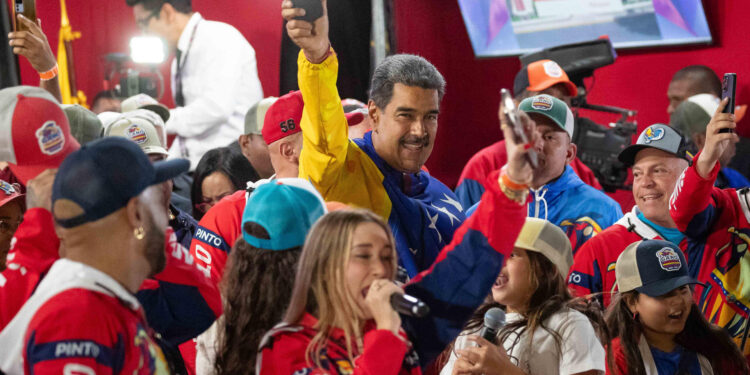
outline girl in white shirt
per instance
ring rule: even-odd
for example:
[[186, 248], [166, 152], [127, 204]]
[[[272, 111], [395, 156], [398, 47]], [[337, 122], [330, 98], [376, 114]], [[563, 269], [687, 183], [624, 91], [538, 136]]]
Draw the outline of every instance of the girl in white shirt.
[[[447, 365], [441, 370], [441, 375], [462, 374], [514, 374], [543, 375], [602, 374], [605, 370], [605, 352], [592, 323], [607, 337], [600, 308], [573, 300], [566, 286], [565, 278], [573, 260], [570, 243], [560, 228], [545, 220], [528, 217], [510, 257], [506, 262], [492, 289], [492, 301], [481, 307], [467, 325], [466, 330], [457, 340]], [[484, 313], [492, 307], [502, 305], [507, 307], [506, 325], [498, 332], [497, 341], [502, 347], [475, 335], [482, 326]], [[586, 315], [578, 310], [586, 310]]]

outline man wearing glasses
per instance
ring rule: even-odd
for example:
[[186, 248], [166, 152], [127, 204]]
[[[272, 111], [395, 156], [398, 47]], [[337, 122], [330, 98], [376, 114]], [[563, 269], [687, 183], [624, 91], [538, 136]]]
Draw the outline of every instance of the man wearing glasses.
[[20, 194], [20, 188], [17, 184], [12, 184], [0, 179], [0, 272], [6, 268], [6, 257], [11, 246], [11, 242], [15, 232], [22, 220], [24, 209], [24, 194]]
[[255, 51], [238, 30], [227, 24], [203, 19], [200, 13], [192, 11], [191, 0], [126, 0], [127, 5], [132, 7], [136, 23], [143, 32], [163, 38], [176, 57], [172, 63], [172, 90], [176, 107], [170, 110], [170, 117], [166, 124], [168, 133], [178, 135], [169, 150], [170, 158], [179, 157], [189, 159], [193, 171], [204, 153], [211, 149], [226, 146], [236, 140], [243, 133], [245, 115], [250, 106], [263, 99], [263, 92], [257, 73]]

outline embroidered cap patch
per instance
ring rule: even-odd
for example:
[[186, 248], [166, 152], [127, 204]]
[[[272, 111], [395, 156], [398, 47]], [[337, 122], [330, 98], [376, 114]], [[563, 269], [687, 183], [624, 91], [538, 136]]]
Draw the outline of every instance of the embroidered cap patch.
[[659, 261], [661, 268], [667, 271], [676, 271], [680, 270], [681, 266], [680, 258], [676, 252], [672, 249], [668, 247], [664, 247], [656, 252], [656, 255]]

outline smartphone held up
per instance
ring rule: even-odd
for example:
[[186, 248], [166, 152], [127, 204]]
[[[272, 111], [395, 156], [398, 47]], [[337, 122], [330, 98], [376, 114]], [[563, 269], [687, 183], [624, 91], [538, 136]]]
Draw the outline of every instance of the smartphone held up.
[[[723, 78], [722, 85], [722, 93], [721, 98], [722, 102], [725, 98], [728, 98], [728, 101], [723, 110], [722, 113], [729, 113], [734, 114], [736, 102], [736, 87], [737, 73], [725, 73]], [[719, 129], [719, 133], [730, 133], [734, 130], [725, 128], [720, 130]]]
[[19, 21], [17, 15], [22, 14], [28, 19], [36, 24], [36, 11], [35, 0], [14, 0], [14, 7], [12, 8], [13, 16], [13, 26], [14, 31], [29, 31], [27, 27], [23, 23]]
[[[514, 101], [509, 91], [509, 90], [503, 88], [501, 91], [501, 99], [503, 107], [503, 113], [510, 127], [512, 128], [514, 136], [514, 142], [517, 144], [527, 144], [529, 141]], [[538, 164], [538, 157], [536, 153], [533, 149], [529, 149], [526, 155], [527, 160], [532, 168], [537, 168]]]

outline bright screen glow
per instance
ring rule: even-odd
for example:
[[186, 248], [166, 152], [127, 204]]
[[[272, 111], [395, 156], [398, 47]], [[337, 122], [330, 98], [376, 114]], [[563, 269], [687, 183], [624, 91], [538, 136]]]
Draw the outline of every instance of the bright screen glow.
[[700, 0], [457, 0], [476, 56], [481, 57], [518, 55], [554, 46], [590, 40], [607, 34], [616, 48], [695, 43], [710, 43], [712, 39]]
[[165, 61], [166, 55], [164, 43], [160, 38], [149, 36], [132, 37], [130, 41], [131, 58], [135, 63], [148, 64], [160, 64]]

